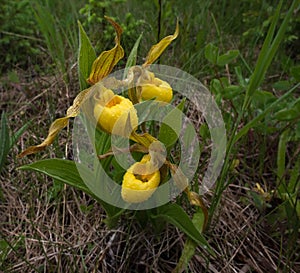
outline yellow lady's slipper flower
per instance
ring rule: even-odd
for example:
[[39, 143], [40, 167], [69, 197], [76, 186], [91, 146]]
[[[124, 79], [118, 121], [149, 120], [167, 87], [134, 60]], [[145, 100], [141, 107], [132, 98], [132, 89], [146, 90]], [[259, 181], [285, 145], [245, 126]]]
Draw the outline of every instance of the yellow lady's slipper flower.
[[143, 79], [140, 81], [141, 93], [141, 98], [144, 100], [154, 99], [158, 101], [166, 102], [170, 102], [171, 101], [173, 96], [173, 92], [171, 86], [166, 82], [154, 76], [154, 74], [150, 72], [147, 72], [148, 79]]
[[150, 161], [151, 158], [149, 154], [148, 154], [143, 157], [141, 161], [134, 164], [128, 169], [123, 178], [122, 189], [121, 194], [124, 201], [131, 203], [139, 203], [145, 201], [150, 198], [150, 197], [154, 192], [158, 186], [160, 182], [160, 173], [158, 169], [150, 174], [149, 171], [150, 170], [154, 171]]
[[[96, 118], [97, 122], [101, 129], [109, 133], [114, 133], [123, 136], [129, 137], [130, 133], [138, 126], [138, 119], [136, 111], [131, 101], [128, 99], [118, 95], [115, 95], [112, 90], [102, 87], [100, 94], [95, 96], [96, 103], [94, 107], [94, 117]], [[113, 129], [117, 121], [120, 122], [117, 124], [123, 125]]]
[[[137, 100], [134, 95], [128, 95], [136, 104], [140, 97], [144, 100], [154, 99], [158, 101], [166, 102], [170, 102], [173, 96], [173, 92], [171, 86], [166, 82], [160, 79], [155, 77], [153, 73], [147, 72], [145, 76], [141, 79], [139, 83], [140, 89], [140, 93]], [[143, 64], [143, 68], [146, 68], [157, 60], [163, 52], [174, 39], [176, 39], [179, 33], [179, 24], [177, 20], [176, 29], [173, 35], [167, 36], [158, 42], [157, 44], [153, 45], [147, 55], [145, 63]]]
[[[123, 30], [112, 18], [105, 16], [105, 17], [113, 26], [116, 32], [115, 45], [112, 49], [107, 51], [103, 51], [100, 55], [93, 63], [90, 75], [87, 81], [92, 85], [96, 84], [98, 82], [107, 76], [112, 70], [119, 60], [123, 58], [124, 54], [124, 50], [120, 44], [121, 35]], [[92, 88], [87, 88], [79, 93], [73, 101], [73, 105], [69, 107], [67, 111], [66, 116], [55, 120], [51, 125], [49, 130], [48, 135], [44, 141], [40, 144], [35, 146], [31, 146], [26, 149], [19, 154], [18, 157], [23, 157], [30, 154], [36, 153], [43, 150], [48, 146], [52, 144], [55, 138], [62, 129], [67, 126], [70, 118], [73, 118], [79, 115], [81, 107], [88, 97], [90, 92]], [[79, 23], [81, 29], [81, 33], [84, 31]]]

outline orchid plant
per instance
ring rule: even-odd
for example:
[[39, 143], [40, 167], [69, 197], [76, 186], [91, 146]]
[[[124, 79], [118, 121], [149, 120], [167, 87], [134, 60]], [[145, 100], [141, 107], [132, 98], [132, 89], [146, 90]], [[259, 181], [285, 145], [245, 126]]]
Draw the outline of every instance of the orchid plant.
[[[124, 56], [124, 51], [121, 45], [122, 28], [111, 18], [105, 17], [113, 26], [116, 32], [115, 45], [112, 49], [103, 52], [96, 58], [93, 48], [85, 32], [79, 22], [80, 43], [79, 56], [79, 76], [82, 90], [76, 97], [66, 113], [65, 117], [57, 119], [51, 124], [48, 135], [41, 144], [29, 147], [19, 154], [20, 158], [43, 150], [52, 143], [61, 130], [68, 125], [69, 120], [82, 114], [91, 122], [95, 124], [95, 130], [108, 137], [117, 135], [130, 141], [130, 151], [140, 155], [139, 160], [130, 166], [125, 172], [122, 178], [117, 181], [121, 186], [121, 196], [124, 202], [130, 204], [138, 204], [147, 201], [163, 182], [166, 176], [172, 176], [176, 184], [186, 195], [191, 205], [197, 207], [192, 221], [182, 207], [174, 201], [154, 209], [149, 209], [150, 220], [158, 226], [162, 224], [163, 220], [172, 223], [186, 233], [193, 244], [200, 245], [212, 253], [207, 242], [202, 234], [207, 221], [207, 210], [198, 193], [192, 191], [183, 171], [172, 160], [168, 158], [165, 146], [161, 141], [150, 133], [150, 125], [146, 122], [139, 123], [139, 114], [135, 106], [143, 102], [156, 103], [158, 112], [173, 100], [173, 89], [169, 83], [161, 79], [151, 71], [151, 66], [160, 56], [172, 41], [176, 39], [179, 33], [179, 24], [177, 23], [175, 33], [164, 38], [156, 44], [152, 46], [144, 62], [141, 66], [134, 65], [127, 68], [123, 80], [109, 76], [116, 65]], [[109, 226], [116, 224], [119, 217], [127, 209], [117, 207], [102, 200], [87, 186], [81, 178], [74, 163], [69, 160], [53, 159], [34, 162], [19, 169], [39, 171], [86, 192], [98, 201], [106, 211], [108, 217], [107, 222]], [[105, 153], [97, 155], [97, 160], [102, 161], [108, 158], [115, 157], [111, 146]], [[118, 95], [113, 91], [119, 87], [129, 91]], [[128, 61], [132, 63], [132, 54]], [[106, 171], [109, 172], [109, 166], [106, 166]]]

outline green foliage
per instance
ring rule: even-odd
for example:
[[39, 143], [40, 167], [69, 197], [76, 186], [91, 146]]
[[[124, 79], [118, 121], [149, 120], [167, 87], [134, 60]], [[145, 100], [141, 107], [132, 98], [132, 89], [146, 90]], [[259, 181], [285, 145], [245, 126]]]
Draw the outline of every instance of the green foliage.
[[[179, 261], [176, 267], [173, 271], [175, 273], [183, 272], [183, 270], [186, 270], [190, 261], [195, 254], [197, 246], [197, 245], [193, 240], [189, 239], [188, 239], [185, 244]], [[204, 216], [202, 211], [200, 210], [199, 210], [194, 213], [192, 221], [194, 225], [198, 230], [200, 233], [203, 228], [204, 224]]]
[[219, 55], [219, 48], [210, 43], [209, 44], [205, 46], [205, 58], [211, 63], [215, 65], [217, 65], [221, 67], [226, 65], [230, 63], [238, 57], [239, 53], [239, 51], [237, 50], [230, 50], [225, 53], [221, 55]]
[[81, 1], [74, 3], [74, 1], [46, 1], [48, 0], [40, 1], [36, 0], [31, 2], [33, 13], [37, 23], [37, 27], [43, 36], [45, 44], [47, 48], [47, 53], [51, 56], [52, 60], [55, 64], [56, 68], [63, 76], [65, 81], [68, 82], [68, 75], [67, 73], [70, 67], [76, 59], [78, 46], [78, 40], [77, 21], [78, 17], [77, 12], [77, 6]]
[[39, 40], [36, 36], [36, 31], [34, 18], [33, 18], [29, 0], [15, 0], [9, 1], [5, 0], [1, 0], [0, 3], [1, 10], [0, 15], [0, 24], [1, 28], [0, 33], [0, 72], [9, 70], [15, 65], [24, 66], [29, 63], [35, 63], [37, 59], [36, 55], [41, 53], [37, 45]]
[[124, 31], [122, 41], [123, 47], [124, 45], [125, 52], [129, 50], [137, 39], [142, 26], [146, 23], [142, 20], [136, 19], [132, 13], [128, 12], [124, 13], [125, 6], [127, 1], [125, 0], [117, 0], [109, 1], [111, 0], [99, 1], [89, 0], [79, 11], [82, 16], [81, 19], [82, 24], [91, 40], [96, 43], [95, 45], [95, 49], [97, 52], [102, 50], [110, 45], [114, 36], [114, 30], [112, 26], [108, 24], [106, 20], [104, 19], [104, 15], [109, 16], [116, 20], [118, 18], [121, 26]]
[[50, 10], [36, 2], [34, 8], [34, 14], [38, 25], [41, 32], [44, 37], [47, 47], [49, 55], [50, 55], [58, 67], [60, 72], [64, 74], [66, 71], [66, 62], [64, 54], [64, 46], [65, 48], [64, 42], [61, 31], [57, 28], [55, 20]]
[[[247, 91], [240, 95], [240, 100], [234, 105], [238, 115], [234, 121], [234, 125], [231, 131], [231, 136], [229, 140], [229, 145], [227, 149], [227, 154], [222, 172], [221, 177], [217, 185], [215, 196], [210, 211], [212, 216], [222, 192], [227, 187], [222, 183], [224, 183], [230, 168], [229, 158], [235, 153], [234, 144], [237, 143], [240, 138], [246, 135], [249, 129], [257, 126], [259, 121], [266, 117], [267, 114], [277, 106], [281, 106], [281, 102], [287, 99], [291, 99], [291, 95], [297, 88], [299, 84], [291, 89], [281, 97], [274, 102], [270, 102], [255, 118], [249, 118], [249, 109], [254, 96], [257, 92], [261, 92], [259, 88], [265, 78], [266, 73], [279, 47], [279, 45], [284, 39], [288, 24], [293, 12], [297, 5], [297, 1], [293, 1], [283, 21], [276, 32], [276, 26], [280, 17], [280, 13], [282, 5], [282, 0], [278, 6], [274, 15], [262, 48], [256, 64], [255, 69], [248, 82], [241, 79], [241, 74], [238, 69], [236, 71], [240, 80], [241, 88], [235, 87], [234, 90], [240, 92], [244, 90]], [[216, 93], [224, 96], [225, 87], [228, 87], [228, 83], [225, 78], [220, 78], [212, 82], [216, 84], [213, 87]], [[210, 45], [206, 48], [208, 60], [216, 64], [218, 51], [215, 46]], [[248, 119], [248, 122], [237, 132], [238, 127], [242, 118]]]
[[[231, 181], [231, 175], [235, 172], [238, 153], [253, 138], [260, 141], [261, 160], [257, 165], [264, 165], [267, 146], [263, 141], [278, 140], [276, 154], [272, 171], [276, 177], [270, 193], [263, 194], [250, 191], [249, 195], [255, 206], [261, 211], [272, 208], [272, 212], [266, 218], [275, 225], [277, 220], [287, 220], [291, 239], [299, 229], [300, 206], [299, 201], [299, 173], [300, 159], [298, 154], [290, 155], [290, 151], [294, 151], [300, 139], [300, 102], [297, 92], [300, 86], [299, 45], [299, 17], [295, 15], [299, 7], [297, 1], [281, 1], [277, 7], [272, 1], [204, 1], [181, 1], [177, 0], [163, 1], [161, 8], [158, 1], [117, 0], [111, 1], [99, 1], [89, 0], [87, 4], [79, 3], [82, 26], [79, 22], [79, 45], [78, 65], [81, 90], [88, 87], [86, 81], [93, 61], [96, 57], [95, 51], [90, 41], [97, 41], [95, 48], [97, 52], [111, 46], [114, 35], [113, 28], [106, 23], [102, 15], [107, 15], [118, 18], [124, 31], [122, 41], [125, 46], [125, 51], [132, 50], [127, 60], [126, 68], [136, 64], [142, 54], [160, 37], [170, 34], [176, 18], [180, 20], [180, 34], [177, 44], [172, 45], [167, 53], [162, 57], [161, 62], [178, 66], [200, 78], [204, 75], [217, 102], [222, 109], [227, 131], [230, 138], [224, 168], [216, 187], [210, 210], [210, 218], [214, 217], [222, 194]], [[68, 58], [74, 59], [77, 48], [76, 13], [64, 12], [63, 4], [56, 1], [36, 1], [34, 7], [39, 28], [42, 33], [50, 55], [64, 74], [68, 68]], [[188, 238], [177, 270], [185, 270], [198, 244], [209, 247], [201, 232], [204, 220], [199, 215], [202, 211], [194, 213], [193, 222], [185, 211], [176, 204], [170, 204], [160, 208], [156, 211], [137, 213], [136, 219], [145, 226], [150, 222], [160, 227], [166, 222], [173, 224], [187, 234]], [[95, 197], [81, 179], [72, 162], [56, 160], [40, 161], [20, 168], [45, 173], [55, 179], [54, 191], [61, 188], [62, 183], [66, 183], [89, 194], [99, 202], [107, 212], [108, 217], [107, 222], [110, 227], [114, 225], [123, 211], [113, 207]], [[35, 38], [30, 40], [35, 41], [36, 29], [27, 26], [32, 24], [32, 18], [27, 20], [30, 12], [28, 1], [11, 1], [11, 6], [4, 4], [5, 12], [0, 15], [1, 21], [5, 22], [3, 30], [11, 33], [14, 25], [9, 18], [15, 11], [17, 20], [22, 26], [19, 33]], [[19, 47], [30, 55], [37, 49], [26, 43], [11, 43], [11, 37], [16, 37], [1, 31], [0, 44], [5, 50], [2, 63], [3, 67], [12, 62], [22, 63], [24, 56], [15, 53]], [[111, 168], [110, 176], [120, 183], [124, 170], [111, 156], [100, 162], [105, 169]], [[177, 134], [163, 123], [159, 131], [159, 139], [169, 147], [173, 147], [177, 140]], [[99, 141], [96, 148], [99, 155], [109, 151], [110, 143], [105, 133], [97, 131], [96, 136]], [[1, 138], [3, 141], [0, 159], [5, 158], [7, 133], [5, 122], [2, 116]], [[198, 129], [204, 145], [210, 137], [208, 127], [204, 124]], [[266, 199], [266, 195], [276, 197], [280, 205], [272, 204]], [[179, 126], [180, 118], [176, 117], [173, 121], [173, 127]], [[183, 100], [178, 107], [181, 112], [185, 105]], [[157, 20], [159, 9], [162, 13], [161, 22]], [[162, 30], [157, 34], [158, 24]], [[56, 192], [51, 192], [48, 196], [54, 196]], [[24, 13], [17, 12], [24, 7]], [[5, 242], [1, 242], [5, 250]]]
[[143, 34], [141, 34], [136, 41], [128, 57], [125, 68], [125, 73], [124, 77], [126, 77], [128, 72], [128, 69], [131, 67], [136, 65], [138, 53], [138, 50], [140, 43]]
[[3, 111], [1, 117], [0, 138], [1, 139], [0, 146], [0, 174], [1, 172], [3, 167], [4, 167], [8, 153], [9, 153], [13, 146], [19, 138], [27, 128], [29, 124], [29, 122], [22, 126], [16, 133], [12, 134], [8, 125], [7, 120], [7, 115]]
[[[300, 207], [298, 197], [300, 187], [299, 178], [299, 165], [300, 158], [299, 154], [295, 154], [295, 160], [288, 162], [287, 163], [288, 159], [286, 155], [287, 145], [288, 147], [289, 142], [293, 141], [293, 135], [290, 129], [287, 129], [281, 134], [278, 145], [277, 162], [277, 193], [278, 197], [285, 201], [285, 214], [288, 220], [292, 220], [292, 217], [288, 217], [294, 214], [299, 217], [298, 221], [300, 222]], [[286, 180], [287, 174], [291, 175], [289, 181]], [[291, 166], [291, 168], [287, 170], [287, 166]]]

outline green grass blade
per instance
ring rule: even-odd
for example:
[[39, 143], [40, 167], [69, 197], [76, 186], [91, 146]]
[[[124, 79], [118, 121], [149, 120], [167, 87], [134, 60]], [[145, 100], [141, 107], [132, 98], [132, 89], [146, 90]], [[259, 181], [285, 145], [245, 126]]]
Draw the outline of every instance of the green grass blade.
[[39, 1], [34, 1], [33, 7], [32, 7], [34, 15], [36, 19], [38, 27], [43, 35], [48, 49], [48, 53], [55, 62], [59, 69], [65, 76], [66, 68], [65, 50], [64, 41], [61, 34], [60, 30], [53, 16], [48, 9], [40, 4]]
[[285, 130], [281, 135], [279, 139], [277, 154], [277, 190], [280, 197], [282, 197], [286, 192], [286, 186], [284, 177], [286, 168], [286, 146], [288, 141], [289, 135], [289, 130]]
[[26, 130], [30, 124], [32, 122], [28, 122], [20, 128], [15, 134], [11, 136], [10, 140], [9, 149], [11, 149], [16, 142], [20, 137]]
[[2, 169], [6, 160], [7, 155], [9, 151], [9, 128], [7, 124], [7, 120], [6, 115], [3, 111], [1, 117], [0, 140], [0, 173]]
[[276, 9], [275, 13], [273, 17], [272, 23], [268, 31], [267, 35], [265, 39], [260, 53], [257, 61], [253, 75], [251, 77], [247, 91], [247, 97], [251, 97], [251, 96], [259, 86], [263, 80], [268, 67], [267, 65], [267, 61], [271, 62], [269, 55], [270, 49], [270, 48], [274, 34], [276, 25], [278, 21], [282, 4], [283, 1], [281, 0]]
[[250, 105], [251, 97], [254, 93], [256, 89], [260, 86], [264, 79], [267, 71], [277, 51], [280, 44], [285, 37], [285, 33], [288, 27], [289, 22], [294, 11], [297, 5], [298, 0], [294, 0], [289, 9], [274, 39], [273, 39], [276, 27], [278, 21], [280, 16], [280, 12], [283, 1], [281, 0], [276, 9], [273, 19], [262, 48], [258, 58], [254, 72], [250, 79], [243, 107], [244, 111]]
[[252, 128], [257, 125], [257, 123], [263, 119], [267, 114], [279, 104], [286, 99], [295, 91], [300, 87], [300, 83], [299, 83], [296, 85], [286, 93], [271, 104], [263, 111], [257, 116], [249, 122], [234, 136], [233, 143], [236, 143], [239, 139], [245, 135], [246, 135], [250, 128]]

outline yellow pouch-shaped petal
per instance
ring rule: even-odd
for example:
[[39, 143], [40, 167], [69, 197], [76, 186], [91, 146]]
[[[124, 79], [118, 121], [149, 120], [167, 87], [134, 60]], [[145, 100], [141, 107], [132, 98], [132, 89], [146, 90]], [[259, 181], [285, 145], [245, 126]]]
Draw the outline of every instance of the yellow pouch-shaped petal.
[[169, 102], [172, 100], [173, 94], [172, 88], [167, 82], [155, 77], [154, 73], [147, 71], [138, 83], [141, 91], [141, 97], [143, 100], [147, 100], [154, 99], [154, 97], [156, 101]]
[[171, 87], [168, 83], [157, 78], [154, 78], [153, 82], [143, 84], [141, 87], [141, 96], [143, 100], [149, 100], [155, 98], [155, 100], [165, 102], [169, 102], [171, 101], [173, 96], [173, 92]]
[[[109, 133], [113, 133], [122, 136], [129, 137], [131, 133], [138, 125], [138, 119], [136, 111], [131, 101], [128, 99], [118, 95], [114, 95], [112, 91], [106, 88], [100, 95], [99, 99], [96, 99], [96, 103], [94, 107], [94, 115], [100, 128], [105, 131]], [[118, 127], [114, 128], [117, 122]]]
[[[121, 193], [123, 200], [129, 203], [139, 203], [145, 201], [150, 198], [150, 197], [154, 192], [159, 185], [160, 181], [160, 174], [159, 170], [149, 174], [146, 170], [151, 168], [150, 163], [150, 155], [145, 155], [141, 161], [134, 164], [128, 169], [123, 178], [122, 189]], [[135, 174], [140, 172], [144, 169], [145, 174]]]

